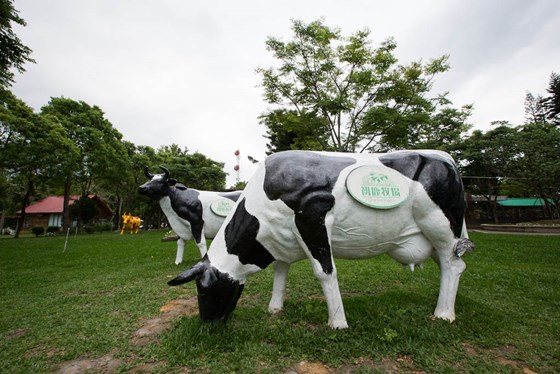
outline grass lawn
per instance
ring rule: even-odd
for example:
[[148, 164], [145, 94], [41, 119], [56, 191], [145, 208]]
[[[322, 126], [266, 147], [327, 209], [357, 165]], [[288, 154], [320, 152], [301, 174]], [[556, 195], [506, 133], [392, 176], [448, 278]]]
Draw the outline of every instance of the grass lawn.
[[[304, 261], [291, 266], [288, 283], [288, 296], [283, 314], [272, 316], [266, 310], [272, 287], [272, 268], [267, 269], [249, 279], [237, 308], [227, 324], [204, 324], [195, 316], [183, 316], [165, 320], [160, 308], [174, 300], [187, 300], [196, 295], [194, 284], [173, 288], [166, 286], [167, 281], [197, 260], [198, 249], [190, 243], [186, 250], [186, 265], [174, 266], [176, 242], [161, 242], [164, 231], [152, 231], [130, 236], [107, 233], [71, 237], [64, 252], [64, 236], [15, 239], [0, 237], [0, 373], [33, 373], [54, 372], [75, 361], [94, 371], [182, 372], [198, 370], [202, 372], [280, 373], [297, 370], [367, 373], [394, 370], [405, 372], [519, 372], [560, 373], [560, 236], [507, 235], [472, 233], [471, 238], [477, 246], [476, 251], [466, 257], [467, 269], [462, 277], [456, 304], [457, 321], [452, 324], [430, 318], [436, 303], [439, 284], [439, 270], [432, 261], [426, 263], [424, 271], [409, 272], [386, 256], [360, 261], [337, 261], [339, 281], [350, 328], [341, 332], [327, 328], [327, 310], [318, 281], [313, 277], [309, 264]], [[142, 342], [137, 339], [139, 329], [159, 321], [162, 328], [158, 335]]]

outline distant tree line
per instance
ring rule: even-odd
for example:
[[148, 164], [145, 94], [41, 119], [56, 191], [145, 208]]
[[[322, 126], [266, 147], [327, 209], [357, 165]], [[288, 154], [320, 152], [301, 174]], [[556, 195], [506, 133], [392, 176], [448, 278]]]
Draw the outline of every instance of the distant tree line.
[[115, 226], [122, 212], [132, 212], [143, 216], [148, 215], [153, 222], [162, 220], [158, 204], [138, 195], [137, 187], [145, 182], [144, 166], [161, 173], [158, 165], [163, 165], [172, 171], [174, 177], [189, 187], [200, 189], [221, 190], [225, 188], [226, 174], [223, 170], [223, 164], [212, 160], [201, 153], [189, 153], [187, 148], [182, 149], [175, 144], [154, 149], [148, 146], [139, 146], [124, 140], [121, 135], [105, 117], [101, 109], [83, 102], [61, 97], [52, 99], [36, 113], [7, 89], [0, 88], [0, 199], [3, 215], [21, 210], [22, 223], [25, 216], [25, 209], [31, 202], [49, 195], [64, 195], [63, 223], [65, 228], [76, 218], [92, 217], [81, 211], [88, 209], [86, 203], [72, 215], [68, 204], [71, 195], [86, 197], [93, 192], [107, 199], [116, 216]]

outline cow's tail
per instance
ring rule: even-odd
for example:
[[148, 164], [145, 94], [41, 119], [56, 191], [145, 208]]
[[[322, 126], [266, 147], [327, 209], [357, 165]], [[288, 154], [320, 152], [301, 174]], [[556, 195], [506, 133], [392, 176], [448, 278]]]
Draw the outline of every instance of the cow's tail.
[[454, 250], [456, 257], [461, 257], [466, 253], [474, 251], [475, 246], [473, 242], [469, 238], [468, 234], [465, 220], [463, 218], [463, 224], [461, 233], [461, 237], [456, 242]]
[[463, 222], [461, 234], [461, 238], [469, 239], [469, 237], [468, 233], [465, 219], [463, 219]]

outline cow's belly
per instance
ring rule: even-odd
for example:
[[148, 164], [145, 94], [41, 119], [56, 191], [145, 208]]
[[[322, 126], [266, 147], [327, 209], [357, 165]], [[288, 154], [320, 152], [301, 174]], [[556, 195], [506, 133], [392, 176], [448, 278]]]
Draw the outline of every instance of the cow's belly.
[[413, 207], [413, 199], [409, 199], [400, 206], [392, 209], [376, 209], [365, 206], [357, 202], [348, 194], [340, 194], [331, 216], [327, 217], [327, 221], [332, 220], [331, 239], [332, 254], [335, 258], [358, 259], [373, 257], [383, 254], [387, 254], [403, 264], [418, 264], [423, 262], [431, 255], [432, 247], [414, 220]]
[[189, 240], [193, 239], [192, 231], [190, 223], [178, 216], [176, 212], [172, 208], [171, 203], [169, 197], [163, 197], [159, 202], [162, 210], [166, 216], [171, 227], [179, 237], [185, 240]]

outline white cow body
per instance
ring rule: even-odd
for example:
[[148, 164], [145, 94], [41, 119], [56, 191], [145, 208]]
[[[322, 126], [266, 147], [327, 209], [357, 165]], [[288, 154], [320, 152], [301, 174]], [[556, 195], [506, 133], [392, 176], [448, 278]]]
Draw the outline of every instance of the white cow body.
[[[166, 173], [153, 175], [146, 173], [150, 180], [139, 188], [140, 192], [159, 201], [159, 205], [166, 216], [171, 227], [179, 238], [177, 244], [177, 250], [175, 264], [179, 264], [183, 261], [185, 242], [194, 239], [202, 258], [207, 252], [206, 240], [215, 237], [225, 218], [213, 212], [211, 208], [212, 204], [220, 200], [227, 199], [236, 200], [241, 192], [233, 192], [229, 193], [188, 189], [169, 177], [167, 169], [163, 168]], [[197, 210], [196, 214], [188, 211], [189, 210]], [[192, 222], [196, 224], [198, 228], [193, 228]], [[184, 218], [188, 216], [191, 221]], [[181, 211], [175, 210], [174, 206]], [[184, 192], [188, 190], [188, 194]]]
[[[313, 251], [296, 224], [297, 216], [305, 213], [306, 205], [302, 203], [302, 210], [294, 210], [281, 198], [271, 199], [267, 169], [265, 165], [261, 165], [247, 185], [236, 206], [226, 219], [207, 253], [208, 263], [221, 274], [226, 274], [234, 282], [243, 285], [250, 274], [261, 270], [262, 266], [257, 262], [251, 264], [245, 253], [243, 259], [228, 246], [228, 241], [235, 244], [234, 239], [227, 239], [227, 227], [239, 219], [234, 209], [241, 210], [240, 203], [244, 201], [244, 210], [258, 221], [256, 240], [273, 257], [275, 273], [273, 294], [269, 306], [271, 313], [282, 310], [289, 264], [306, 258], [310, 260], [315, 274], [321, 283], [329, 311], [329, 325], [334, 328], [346, 328], [347, 324], [336, 276], [336, 268], [331, 258], [360, 259], [387, 254], [404, 265], [412, 266], [420, 265], [432, 255], [441, 268], [440, 294], [434, 316], [451, 321], [455, 319], [454, 303], [460, 275], [466, 267], [460, 256], [464, 250], [472, 250], [471, 243], [466, 241], [467, 234], [463, 224], [459, 237], [454, 234], [449, 220], [441, 209], [428, 194], [423, 184], [418, 181], [407, 178], [409, 193], [408, 199], [394, 209], [375, 209], [364, 205], [357, 201], [347, 192], [345, 181], [351, 171], [366, 164], [386, 167], [379, 160], [379, 155], [315, 153], [322, 156], [353, 158], [356, 162], [342, 169], [330, 193], [334, 198], [334, 204], [326, 213], [324, 220], [330, 254], [320, 255]], [[413, 157], [419, 154], [421, 158], [434, 156], [437, 164], [441, 162], [454, 169], [453, 161], [448, 154], [435, 151], [423, 151], [409, 154]], [[320, 191], [324, 181], [319, 178], [315, 188]], [[293, 157], [309, 157], [308, 153], [298, 152]], [[329, 255], [333, 270], [327, 268]], [[307, 191], [301, 194], [305, 202]], [[190, 278], [191, 273], [182, 280]], [[281, 157], [290, 158], [290, 154]], [[282, 177], [277, 183], [283, 183]]]

